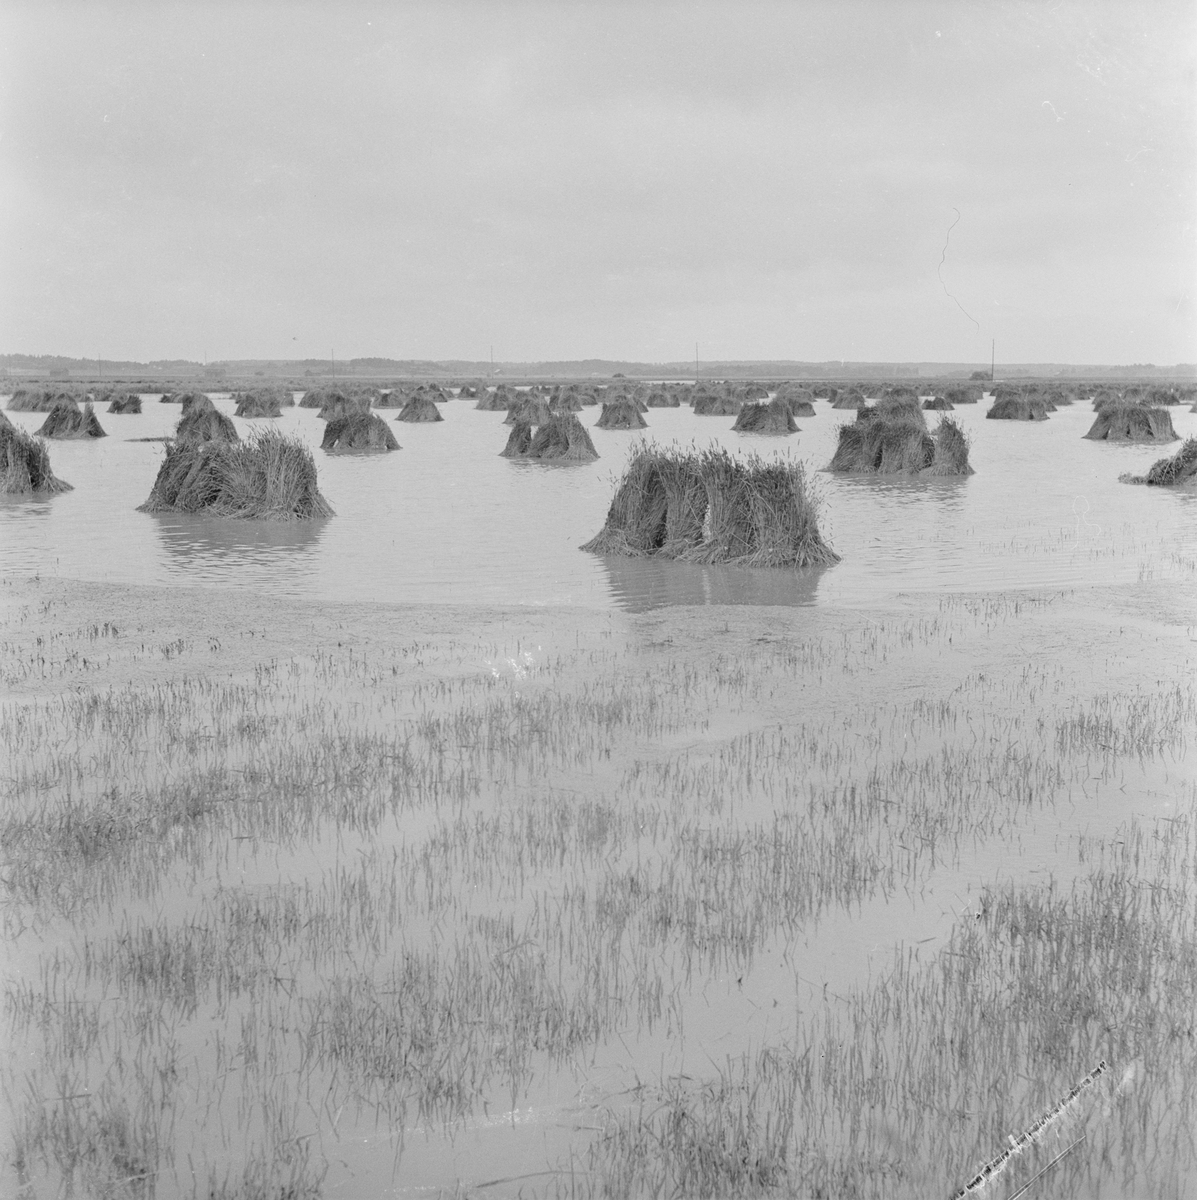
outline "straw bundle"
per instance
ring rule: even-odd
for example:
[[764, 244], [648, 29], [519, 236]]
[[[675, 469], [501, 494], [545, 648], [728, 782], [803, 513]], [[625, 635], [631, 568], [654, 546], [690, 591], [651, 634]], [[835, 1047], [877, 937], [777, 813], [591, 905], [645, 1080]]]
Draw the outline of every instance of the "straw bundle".
[[1197, 488], [1197, 438], [1188, 438], [1176, 454], [1170, 458], [1161, 459], [1154, 463], [1145, 476], [1122, 475], [1119, 481], [1153, 486]]
[[281, 407], [294, 405], [293, 396], [279, 388], [259, 388], [237, 393], [233, 396], [236, 406], [234, 415], [238, 417], [264, 419], [281, 417]]
[[43, 441], [18, 429], [0, 412], [0, 492], [7, 494], [51, 494], [72, 490], [71, 485], [57, 478], [51, 470], [48, 447]]
[[547, 400], [538, 394], [526, 393], [517, 393], [516, 397], [508, 411], [503, 424], [514, 424], [518, 421], [525, 421], [534, 426], [546, 423], [553, 415]]
[[1174, 406], [1182, 403], [1182, 394], [1178, 388], [1156, 387], [1149, 389], [1146, 400], [1152, 406]]
[[598, 553], [671, 558], [700, 563], [734, 563], [752, 566], [790, 567], [831, 564], [839, 559], [818, 533], [815, 502], [798, 463], [765, 463], [756, 455], [740, 462], [720, 448], [697, 452], [664, 451], [644, 444], [637, 447], [616, 491], [603, 530], [582, 549]]
[[501, 457], [563, 462], [588, 462], [597, 460], [599, 455], [587, 430], [573, 412], [563, 412], [554, 415], [534, 431], [528, 421], [516, 421]]
[[702, 546], [708, 502], [706, 489], [701, 470], [701, 460], [697, 454], [685, 455], [674, 453], [659, 455], [656, 466], [665, 491], [666, 509], [664, 535], [659, 553], [665, 557], [680, 558]]
[[417, 391], [408, 401], [395, 419], [400, 422], [419, 423], [438, 422], [444, 420], [431, 393], [423, 391]]
[[624, 396], [613, 401], [603, 403], [601, 413], [595, 428], [621, 430], [627, 430], [644, 428], [648, 425], [633, 398]]
[[807, 488], [803, 469], [800, 464], [764, 463], [749, 463], [744, 488], [751, 527], [750, 549], [739, 561], [748, 566], [765, 567], [816, 566], [831, 565], [840, 558], [822, 538], [817, 526], [817, 508]]
[[738, 415], [743, 404], [742, 400], [725, 393], [717, 393], [703, 392], [696, 395], [693, 406], [693, 410], [696, 415], [711, 415], [715, 416]]
[[106, 436], [94, 411], [93, 405], [89, 402], [81, 409], [73, 399], [59, 399], [50, 410], [43, 425], [37, 431], [38, 436], [61, 440], [77, 440], [91, 438], [100, 438]]
[[598, 534], [580, 549], [601, 554], [617, 554], [635, 557], [650, 556], [664, 544], [667, 512], [667, 493], [658, 463], [662, 453], [655, 448], [640, 444], [635, 450], [615, 493], [604, 525]]
[[240, 438], [231, 419], [219, 411], [207, 395], [196, 393], [185, 403], [182, 416], [176, 427], [175, 438], [180, 441], [202, 442], [206, 441], [237, 442]]
[[682, 556], [686, 561], [706, 563], [723, 563], [739, 561], [751, 552], [753, 526], [746, 495], [747, 469], [743, 462], [735, 460], [724, 448], [710, 448], [699, 456], [698, 468], [706, 493], [706, 510], [702, 543], [686, 551]]
[[478, 390], [478, 398], [474, 408], [483, 411], [506, 411], [509, 407], [509, 395], [501, 388], [493, 392], [488, 391], [484, 386]]
[[1124, 401], [1102, 407], [1089, 431], [1084, 435], [1086, 439], [1139, 442], [1166, 442], [1178, 439], [1169, 412], [1164, 408], [1149, 407], [1143, 404]]
[[68, 388], [53, 387], [39, 388], [22, 388], [17, 389], [10, 398], [7, 407], [9, 411], [24, 411], [48, 413], [60, 402], [77, 403], [80, 394]]
[[833, 409], [840, 410], [858, 410], [867, 406], [867, 401], [863, 393], [855, 389], [838, 392], [832, 404]]
[[500, 457], [519, 459], [526, 458], [532, 442], [533, 432], [531, 423], [524, 420], [514, 422], [505, 447], [500, 453]]
[[797, 426], [788, 401], [780, 396], [767, 403], [758, 403], [746, 404], [741, 410], [733, 426], [733, 431], [775, 435], [785, 435], [797, 432]]
[[645, 401], [647, 408], [657, 408], [680, 407], [681, 401], [676, 392], [672, 392], [662, 388], [655, 388], [650, 391]]
[[840, 427], [838, 446], [827, 469], [835, 473], [901, 475], [965, 475], [974, 473], [968, 462], [968, 441], [960, 427], [946, 417], [931, 435], [922, 424], [903, 417], [876, 416]]
[[317, 418], [328, 421], [356, 412], [369, 412], [371, 407], [371, 396], [356, 392], [352, 393], [329, 390], [322, 393], [322, 402], [317, 412]]
[[928, 427], [918, 397], [907, 395], [891, 395], [878, 399], [876, 404], [860, 408], [857, 412], [857, 421], [862, 422], [877, 419], [892, 421], [904, 421], [924, 429]]
[[987, 419], [1042, 421], [1047, 419], [1048, 413], [1046, 402], [1039, 398], [1030, 398], [1019, 395], [1007, 395], [996, 400], [985, 415]]
[[329, 420], [326, 426], [320, 449], [330, 452], [365, 451], [393, 451], [401, 448], [385, 420], [376, 413], [367, 410], [353, 409]]
[[318, 489], [316, 468], [311, 453], [302, 442], [269, 428], [236, 445], [218, 441], [170, 443], [149, 498], [138, 510], [145, 512], [205, 512], [225, 517], [280, 520], [307, 519], [331, 515], [333, 511]]
[[943, 418], [933, 433], [935, 448], [933, 460], [930, 466], [924, 469], [922, 473], [929, 476], [967, 476], [975, 473], [969, 462], [969, 440], [963, 429], [950, 418]]
[[977, 387], [955, 387], [947, 389], [944, 393], [945, 398], [954, 405], [979, 403], [982, 396], [982, 390]]

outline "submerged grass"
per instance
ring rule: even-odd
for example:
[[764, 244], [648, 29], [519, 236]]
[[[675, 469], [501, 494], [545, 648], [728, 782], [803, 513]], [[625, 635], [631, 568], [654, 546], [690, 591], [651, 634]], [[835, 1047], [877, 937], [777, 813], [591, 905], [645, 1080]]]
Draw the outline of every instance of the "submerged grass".
[[[780, 1189], [786, 1195], [884, 1197], [976, 1194], [999, 1177], [1013, 1190], [1050, 1168], [1053, 1196], [1088, 1195], [1102, 1177], [1122, 1195], [1186, 1195], [1197, 1147], [1193, 1132], [1197, 1111], [1197, 956], [1196, 831], [1191, 816], [1149, 828], [1133, 823], [1112, 844], [1080, 839], [1074, 851], [1090, 867], [1071, 888], [1010, 884], [985, 892], [954, 928], [947, 944], [929, 959], [904, 948], [880, 979], [814, 1005], [785, 1042], [729, 1062], [704, 1081], [671, 1081], [647, 1104], [611, 1114], [605, 1134], [592, 1148], [588, 1164], [602, 1195], [678, 1194], [749, 1196]], [[1060, 1151], [1083, 1140], [1082, 1151], [1064, 1162]]]
[[[604, 1095], [593, 1129], [573, 1134], [546, 1189], [598, 1195], [951, 1195], [1105, 1058], [1110, 1074], [1084, 1092], [1111, 1110], [1083, 1126], [1094, 1152], [1055, 1169], [1052, 1194], [1076, 1194], [1085, 1179], [1130, 1180], [1145, 1194], [1170, 1196], [1193, 1168], [1195, 955], [1193, 787], [1177, 787], [1174, 819], [1068, 842], [1072, 873], [1058, 883], [1008, 883], [978, 895], [934, 947], [899, 951], [881, 975], [800, 1002], [803, 942], [824, 920], [913, 896], [976, 846], [1014, 847], [1036, 815], [1098, 795], [1114, 803], [1131, 771], [1153, 779], [1183, 764], [1197, 709], [1197, 688], [1179, 668], [1164, 686], [1089, 688], [1067, 665], [1032, 661], [994, 672], [993, 648], [1004, 635], [1020, 643], [1038, 608], [982, 598], [912, 615], [707, 643], [701, 654], [594, 641], [571, 650], [374, 642], [366, 652], [345, 636], [229, 674], [204, 669], [205, 644], [142, 642], [132, 659], [179, 663], [179, 673], [158, 683], [76, 691], [57, 667], [131, 635], [99, 623], [57, 640], [47, 665], [23, 665], [12, 638], [0, 647], [6, 679], [62, 678], [61, 696], [6, 704], [0, 739], [13, 769], [0, 817], [5, 936], [31, 958], [5, 980], [5, 1021], [25, 1063], [3, 1077], [16, 1132], [9, 1178], [43, 1192], [315, 1196], [340, 1156], [364, 1166], [351, 1130], [390, 1130], [397, 1142], [524, 1102], [539, 1080], [564, 1078], [626, 1041], [640, 1081], [630, 1096]], [[739, 978], [745, 990], [736, 1012], [778, 1001], [782, 1025], [708, 1060], [696, 1030], [719, 987]], [[910, 695], [897, 684], [939, 662], [956, 689]], [[1002, 1171], [1013, 1181], [1048, 1141], [1046, 1130]], [[985, 648], [985, 668], [961, 673], [956, 655]]]

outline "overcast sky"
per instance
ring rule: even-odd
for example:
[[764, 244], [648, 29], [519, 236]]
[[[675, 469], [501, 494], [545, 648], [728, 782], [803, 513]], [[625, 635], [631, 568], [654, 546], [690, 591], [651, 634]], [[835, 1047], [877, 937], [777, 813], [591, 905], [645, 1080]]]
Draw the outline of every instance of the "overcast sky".
[[995, 338], [999, 361], [1196, 362], [1197, 5], [1191, 0], [1125, 4], [1050, 2], [607, 3], [25, 4], [0, 0], [0, 351], [120, 358], [345, 357], [485, 358], [535, 360], [599, 357], [661, 361], [700, 357], [984, 361]]

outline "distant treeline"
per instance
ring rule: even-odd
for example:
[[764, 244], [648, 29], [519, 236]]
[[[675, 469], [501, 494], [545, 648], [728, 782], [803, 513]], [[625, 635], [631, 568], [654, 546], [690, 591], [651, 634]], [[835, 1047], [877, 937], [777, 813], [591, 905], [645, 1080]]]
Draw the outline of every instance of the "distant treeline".
[[[350, 377], [542, 379], [631, 378], [695, 379], [695, 362], [650, 363], [596, 359], [535, 362], [498, 362], [470, 360], [402, 360], [374, 357], [332, 361], [328, 359], [274, 360], [223, 360], [206, 364], [189, 360], [115, 361], [48, 355], [0, 354], [0, 373], [15, 377], [64, 377], [98, 379], [146, 375], [167, 378], [311, 378]], [[967, 379], [978, 371], [988, 377], [989, 364], [824, 361], [820, 362], [728, 360], [698, 363], [698, 377], [704, 380], [737, 379]], [[1062, 377], [1106, 379], [1197, 378], [1197, 363], [1168, 366], [1141, 364], [1114, 366], [1049, 363], [997, 365], [996, 378]]]

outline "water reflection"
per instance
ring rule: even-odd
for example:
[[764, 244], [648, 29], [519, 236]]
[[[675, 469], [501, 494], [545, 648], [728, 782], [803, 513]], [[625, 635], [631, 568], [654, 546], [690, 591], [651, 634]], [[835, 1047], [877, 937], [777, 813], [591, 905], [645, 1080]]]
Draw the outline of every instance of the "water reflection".
[[63, 493], [28, 492], [30, 493], [0, 493], [0, 508], [6, 520], [12, 519], [18, 521], [31, 518], [43, 518], [51, 512], [51, 505], [54, 497]]
[[[820, 470], [836, 450], [838, 422], [825, 414], [805, 425], [796, 452], [820, 501], [820, 532], [844, 559], [825, 578], [646, 562], [603, 564], [577, 549], [600, 529], [635, 439], [624, 432], [592, 430], [602, 459], [586, 465], [503, 460], [499, 416], [461, 404], [443, 406], [444, 424], [406, 426], [404, 452], [379, 456], [318, 456], [322, 490], [337, 511], [336, 527], [286, 526], [138, 513], [162, 462], [160, 444], [126, 442], [124, 433], [87, 445], [58, 441], [51, 451], [55, 472], [76, 490], [52, 497], [0, 498], [0, 572], [50, 570], [67, 577], [118, 582], [234, 587], [313, 598], [393, 603], [576, 604], [639, 608], [688, 603], [870, 604], [900, 592], [1102, 585], [1197, 571], [1197, 495], [1121, 484], [1119, 473], [1143, 474], [1160, 455], [1159, 447], [1123, 448], [1116, 454], [1083, 439], [1093, 415], [1074, 406], [1031, 428], [987, 420], [975, 405], [958, 411], [977, 474], [968, 478], [881, 478], [837, 475]], [[743, 440], [685, 409], [654, 409], [653, 434], [663, 444], [724, 445], [740, 453]], [[153, 404], [121, 427], [131, 436], [167, 435], [178, 418], [178, 406]], [[316, 449], [324, 429], [313, 410], [286, 408], [280, 425]], [[1181, 437], [1197, 434], [1197, 413], [1172, 414]], [[12, 422], [35, 429], [44, 415], [17, 412]]]
[[970, 476], [913, 477], [828, 473], [835, 489], [859, 489], [874, 495], [888, 503], [903, 504], [920, 504], [930, 502], [944, 508], [955, 509], [961, 508], [966, 498], [966, 489]]
[[233, 582], [282, 592], [299, 591], [309, 584], [317, 569], [319, 545], [329, 521], [325, 520], [297, 521], [258, 521], [174, 513], [154, 515], [153, 524], [165, 552], [168, 569], [196, 584], [228, 584]]
[[816, 567], [797, 569], [720, 566], [604, 555], [600, 560], [607, 575], [611, 594], [620, 607], [635, 612], [680, 605], [802, 606], [814, 604], [819, 581], [827, 568]]

